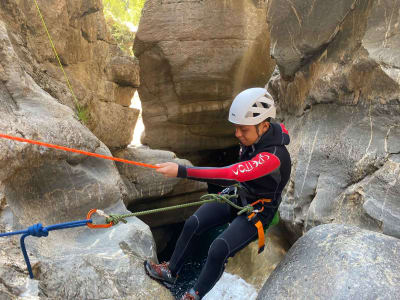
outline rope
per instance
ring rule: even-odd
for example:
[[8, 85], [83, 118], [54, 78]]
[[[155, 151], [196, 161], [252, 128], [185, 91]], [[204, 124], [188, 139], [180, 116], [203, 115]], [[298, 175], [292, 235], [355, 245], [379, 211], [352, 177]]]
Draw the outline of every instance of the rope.
[[47, 237], [50, 231], [85, 226], [89, 223], [93, 223], [91, 219], [87, 219], [85, 220], [75, 221], [63, 223], [52, 225], [45, 227], [43, 227], [41, 223], [36, 224], [29, 227], [25, 230], [4, 233], [0, 233], [0, 237], [22, 234], [20, 240], [21, 248], [26, 263], [30, 278], [32, 279], [34, 278], [29, 258], [26, 249], [24, 240], [28, 236], [43, 237]]
[[137, 162], [109, 156], [107, 156], [99, 154], [75, 149], [61, 146], [37, 141], [18, 137], [2, 134], [0, 132], [0, 137], [3, 138], [21, 142], [25, 142], [28, 143], [56, 149], [71, 152], [77, 153], [100, 158], [126, 163], [149, 168], [157, 169], [158, 167], [154, 165]]
[[120, 222], [127, 223], [126, 218], [134, 216], [139, 216], [144, 215], [176, 209], [205, 204], [206, 203], [215, 202], [226, 203], [230, 205], [239, 210], [238, 215], [243, 214], [241, 213], [247, 212], [251, 213], [254, 209], [253, 207], [249, 205], [242, 207], [233, 203], [230, 199], [239, 197], [236, 195], [231, 195], [211, 194], [207, 194], [200, 197], [201, 201], [172, 206], [168, 207], [149, 210], [119, 215], [115, 214], [111, 214], [106, 217], [106, 223], [112, 223], [114, 226]]
[[76, 108], [77, 109], [79, 114], [81, 113], [81, 108], [79, 104], [76, 96], [72, 88], [71, 84], [67, 75], [62, 65], [61, 61], [57, 52], [54, 44], [45, 22], [37, 1], [38, 0], [34, 0], [37, 10], [45, 30], [49, 39], [50, 43], [58, 62], [61, 69], [63, 73], [67, 83], [67, 85], [73, 97]]

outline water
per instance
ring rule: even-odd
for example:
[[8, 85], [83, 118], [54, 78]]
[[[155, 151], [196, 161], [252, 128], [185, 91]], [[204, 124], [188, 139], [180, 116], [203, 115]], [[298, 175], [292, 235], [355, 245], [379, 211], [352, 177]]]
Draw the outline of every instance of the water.
[[[207, 258], [208, 250], [212, 242], [218, 235], [224, 231], [227, 226], [228, 225], [224, 225], [211, 230], [193, 241], [193, 248], [192, 252], [188, 257], [186, 261], [179, 274], [177, 281], [174, 286], [170, 288], [171, 293], [178, 299], [188, 290], [193, 287], [200, 274], [201, 270], [205, 263]], [[158, 255], [159, 261], [169, 261], [170, 258], [174, 249], [175, 244], [181, 230], [179, 230], [167, 247], [163, 252]], [[183, 224], [179, 227], [183, 228]]]

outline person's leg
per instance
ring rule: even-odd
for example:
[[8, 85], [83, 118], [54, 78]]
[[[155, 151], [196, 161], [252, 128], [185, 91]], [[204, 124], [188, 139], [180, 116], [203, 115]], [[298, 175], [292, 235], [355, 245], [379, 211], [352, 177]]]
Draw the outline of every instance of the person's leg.
[[206, 263], [203, 268], [199, 277], [193, 289], [202, 297], [212, 289], [221, 276], [225, 268], [225, 264], [228, 258], [231, 257], [247, 245], [258, 237], [257, 229], [252, 223], [248, 221], [246, 216], [241, 215], [236, 217], [224, 232], [214, 240], [210, 247]]
[[199, 208], [193, 215], [186, 220], [184, 227], [177, 242], [169, 263], [169, 268], [174, 276], [177, 274], [183, 265], [185, 259], [189, 253], [190, 247], [194, 236], [197, 236], [212, 228], [228, 223], [230, 221], [232, 213], [231, 208], [228, 204], [216, 203], [206, 203]]

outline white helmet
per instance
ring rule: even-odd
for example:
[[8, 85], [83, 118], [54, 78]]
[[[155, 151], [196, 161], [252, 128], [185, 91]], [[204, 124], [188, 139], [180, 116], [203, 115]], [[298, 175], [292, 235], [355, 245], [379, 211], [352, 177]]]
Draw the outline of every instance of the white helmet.
[[229, 113], [229, 122], [240, 125], [256, 125], [260, 123], [270, 117], [275, 119], [276, 113], [276, 108], [274, 104], [274, 100], [267, 90], [263, 88], [251, 88], [243, 91], [236, 96], [231, 105]]

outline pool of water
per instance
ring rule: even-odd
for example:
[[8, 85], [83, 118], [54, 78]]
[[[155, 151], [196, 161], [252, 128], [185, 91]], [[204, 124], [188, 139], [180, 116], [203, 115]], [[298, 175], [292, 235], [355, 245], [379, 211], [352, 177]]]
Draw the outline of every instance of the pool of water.
[[[188, 290], [193, 287], [196, 281], [200, 274], [202, 268], [206, 261], [208, 250], [212, 242], [221, 232], [225, 230], [227, 226], [221, 226], [211, 230], [200, 237], [193, 241], [193, 246], [191, 254], [188, 257], [186, 261], [179, 274], [178, 280], [174, 286], [170, 288], [171, 293], [178, 299]], [[174, 249], [177, 240], [179, 236], [180, 231], [179, 230], [163, 252], [158, 255], [159, 261], [169, 261]], [[183, 223], [181, 227], [183, 229]]]

